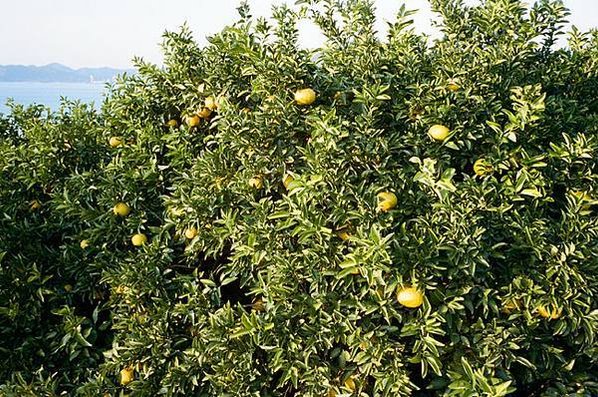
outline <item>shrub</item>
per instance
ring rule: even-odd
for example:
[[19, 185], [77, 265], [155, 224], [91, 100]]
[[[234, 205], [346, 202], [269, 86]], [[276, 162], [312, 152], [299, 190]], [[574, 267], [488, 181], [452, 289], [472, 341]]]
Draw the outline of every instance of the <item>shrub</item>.
[[[163, 68], [137, 60], [138, 75], [122, 76], [112, 87], [100, 114], [76, 104], [68, 104], [57, 114], [43, 114], [42, 108], [16, 109], [1, 121], [0, 206], [2, 214], [0, 289], [1, 391], [8, 395], [50, 395], [295, 396], [419, 396], [596, 395], [596, 360], [598, 237], [597, 196], [598, 34], [571, 30], [566, 48], [554, 48], [568, 13], [560, 1], [540, 1], [530, 8], [515, 0], [488, 0], [472, 8], [457, 0], [432, 0], [433, 9], [442, 16], [442, 38], [429, 45], [425, 37], [412, 32], [409, 12], [402, 7], [385, 40], [376, 38], [373, 8], [369, 1], [307, 0], [293, 8], [275, 7], [272, 21], [252, 18], [246, 4], [239, 7], [240, 21], [211, 38], [206, 48], [197, 47], [188, 29], [165, 34]], [[318, 25], [327, 38], [324, 47], [314, 50], [299, 49], [296, 22], [306, 17]]]

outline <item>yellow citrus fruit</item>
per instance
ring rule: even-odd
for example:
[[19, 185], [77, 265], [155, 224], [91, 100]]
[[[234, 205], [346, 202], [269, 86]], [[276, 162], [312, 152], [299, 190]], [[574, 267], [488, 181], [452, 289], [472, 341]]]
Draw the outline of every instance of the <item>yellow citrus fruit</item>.
[[257, 298], [252, 304], [252, 310], [259, 312], [261, 312], [265, 311], [266, 307], [264, 301], [263, 302], [262, 298]]
[[168, 121], [167, 124], [168, 127], [172, 127], [174, 128], [178, 126], [178, 121], [174, 119], [172, 119]]
[[30, 209], [33, 211], [40, 209], [42, 206], [40, 201], [36, 199], [30, 202]]
[[546, 305], [541, 305], [536, 308], [537, 313], [542, 317], [548, 319], [557, 319], [561, 317], [563, 309], [556, 307], [554, 304], [549, 307], [545, 306]]
[[90, 244], [89, 240], [85, 239], [83, 240], [81, 240], [80, 244], [80, 248], [83, 249], [85, 249], [90, 246]]
[[120, 146], [123, 145], [123, 141], [121, 138], [117, 137], [110, 137], [109, 139], [109, 143], [110, 147], [115, 148]]
[[135, 370], [134, 370], [133, 366], [128, 366], [120, 371], [120, 382], [122, 385], [126, 385], [130, 383], [130, 382], [134, 380], [134, 374]]
[[352, 391], [352, 392], [356, 390], [357, 387], [354, 378], [351, 376], [350, 376], [345, 380], [344, 384], [346, 388]]
[[290, 184], [294, 181], [294, 177], [288, 174], [283, 177], [283, 184], [286, 189], [288, 189]]
[[337, 395], [336, 391], [334, 389], [330, 388], [327, 393], [327, 396], [325, 397], [336, 397]]
[[190, 127], [195, 127], [199, 125], [200, 121], [200, 117], [197, 115], [190, 115], [192, 116], [187, 116], [185, 119], [186, 124]]
[[124, 217], [128, 215], [130, 215], [129, 214], [131, 210], [129, 206], [126, 203], [120, 202], [113, 207], [113, 213], [116, 215]]
[[184, 234], [186, 238], [191, 240], [191, 239], [195, 238], [198, 234], [198, 232], [197, 228], [193, 227], [186, 229]]
[[378, 210], [386, 212], [396, 207], [398, 200], [395, 194], [391, 192], [381, 192], [377, 194], [378, 202]]
[[348, 229], [347, 228], [338, 229], [336, 233], [339, 238], [344, 241], [348, 240], [351, 236], [351, 235]]
[[146, 235], [141, 233], [137, 233], [132, 236], [131, 241], [134, 246], [140, 246], [144, 245], [147, 241], [147, 237]]
[[248, 182], [250, 186], [256, 189], [261, 189], [263, 186], [263, 180], [261, 176], [256, 176], [252, 178]]
[[216, 99], [214, 97], [210, 96], [206, 98], [204, 102], [204, 107], [212, 111], [216, 110], [218, 108], [218, 104]]
[[306, 89], [301, 89], [295, 92], [294, 98], [296, 103], [299, 105], [310, 105], [315, 102], [316, 98], [316, 93], [313, 89], [309, 88], [304, 88]]
[[572, 192], [572, 194], [578, 199], [582, 201], [591, 201], [591, 197], [587, 192], [577, 190]]
[[503, 313], [509, 314], [514, 310], [518, 310], [520, 309], [519, 302], [520, 301], [516, 300], [510, 299], [512, 300], [506, 300], [501, 309]]
[[216, 177], [214, 180], [214, 186], [217, 190], [221, 190], [223, 182], [225, 182], [225, 178], [223, 177]]
[[212, 112], [213, 111], [206, 107], [203, 108], [197, 112], [197, 114], [200, 118], [205, 119], [206, 119], [210, 116]]
[[446, 126], [442, 125], [434, 125], [428, 130], [428, 135], [432, 138], [437, 141], [443, 141], [449, 136], [450, 132], [450, 131]]
[[453, 80], [451, 80], [447, 85], [448, 90], [455, 92], [459, 90], [460, 88], [460, 86]]
[[482, 158], [475, 160], [473, 167], [474, 172], [476, 175], [481, 177], [489, 175], [493, 173], [493, 167], [489, 162]]
[[591, 211], [591, 207], [592, 205], [588, 202], [592, 202], [592, 197], [586, 192], [577, 190], [572, 192], [572, 193], [578, 200], [582, 202], [581, 209], [584, 211]]
[[403, 287], [397, 291], [397, 301], [402, 305], [409, 308], [417, 308], [423, 304], [423, 294], [417, 288], [413, 287]]

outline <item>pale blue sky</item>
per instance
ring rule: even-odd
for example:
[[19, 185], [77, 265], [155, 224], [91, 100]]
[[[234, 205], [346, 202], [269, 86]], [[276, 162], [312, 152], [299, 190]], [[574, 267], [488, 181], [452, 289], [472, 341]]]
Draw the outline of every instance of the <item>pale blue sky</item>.
[[[175, 30], [186, 20], [194, 32], [196, 39], [202, 43], [206, 34], [213, 34], [236, 19], [237, 0], [0, 0], [2, 19], [0, 26], [0, 64], [28, 64], [41, 65], [56, 61], [73, 67], [96, 66], [130, 67], [132, 55], [139, 55], [152, 62], [160, 62], [161, 57], [159, 46], [164, 29]], [[569, 20], [583, 30], [598, 26], [598, 0], [564, 0], [573, 13]], [[422, 32], [433, 33], [429, 25], [430, 11], [426, 0], [404, 0], [408, 7], [421, 10], [416, 19], [416, 29]], [[380, 20], [379, 29], [384, 30], [384, 20], [391, 19], [403, 0], [376, 0]], [[283, 3], [293, 4], [295, 0], [249, 0], [255, 15], [268, 16], [271, 5]], [[308, 46], [318, 45], [319, 40], [317, 30], [305, 25], [302, 29], [302, 42]]]

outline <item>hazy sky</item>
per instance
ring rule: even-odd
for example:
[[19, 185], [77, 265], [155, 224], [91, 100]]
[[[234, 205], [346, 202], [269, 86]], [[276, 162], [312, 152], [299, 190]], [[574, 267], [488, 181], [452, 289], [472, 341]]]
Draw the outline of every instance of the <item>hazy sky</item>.
[[[186, 20], [193, 30], [197, 40], [203, 42], [205, 34], [214, 34], [235, 20], [239, 0], [25, 0], [0, 0], [2, 19], [0, 26], [0, 64], [28, 64], [41, 65], [57, 61], [72, 67], [97, 66], [130, 67], [132, 55], [139, 55], [152, 62], [160, 62], [161, 57], [159, 45], [164, 29], [175, 30]], [[432, 33], [428, 22], [431, 14], [426, 0], [375, 0], [380, 18], [379, 29], [384, 29], [384, 20], [390, 20], [403, 1], [409, 8], [422, 10], [415, 19], [417, 31]], [[598, 0], [564, 0], [573, 13], [569, 20], [583, 30], [598, 26]], [[295, 0], [250, 0], [254, 16], [268, 16], [271, 5], [283, 3], [293, 4]], [[317, 31], [307, 26], [302, 29], [302, 42], [310, 47], [319, 43]]]

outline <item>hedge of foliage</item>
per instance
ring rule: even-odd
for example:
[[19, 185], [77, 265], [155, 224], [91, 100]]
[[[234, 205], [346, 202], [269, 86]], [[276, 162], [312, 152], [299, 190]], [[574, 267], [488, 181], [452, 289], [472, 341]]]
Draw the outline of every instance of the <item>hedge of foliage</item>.
[[[112, 86], [101, 110], [65, 101], [59, 111], [13, 105], [11, 114], [0, 117], [0, 393], [5, 396], [538, 396], [598, 396], [598, 32], [569, 31], [565, 48], [556, 45], [568, 13], [560, 1], [542, 0], [529, 7], [519, 0], [487, 0], [476, 6], [465, 6], [461, 0], [431, 0], [441, 19], [442, 38], [432, 41], [412, 30], [409, 11], [402, 7], [383, 41], [376, 37], [373, 5], [367, 0], [302, 0], [293, 8], [275, 7], [272, 20], [254, 19], [246, 5], [239, 7], [240, 21], [209, 39], [209, 45], [199, 49], [187, 28], [165, 35], [163, 68], [136, 59], [139, 74], [123, 76]], [[303, 17], [315, 22], [326, 36], [325, 45], [313, 51], [299, 48], [296, 24]]]

